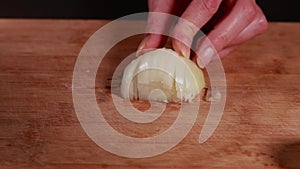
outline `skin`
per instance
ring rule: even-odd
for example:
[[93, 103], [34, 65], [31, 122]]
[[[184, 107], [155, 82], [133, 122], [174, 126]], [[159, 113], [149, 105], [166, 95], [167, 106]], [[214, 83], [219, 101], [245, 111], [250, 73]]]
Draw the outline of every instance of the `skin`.
[[[202, 68], [206, 66], [213, 58], [217, 52], [220, 57], [222, 57], [227, 55], [236, 48], [236, 46], [264, 32], [267, 28], [267, 21], [262, 11], [256, 3], [255, 0], [148, 0], [149, 12], [160, 12], [180, 16], [181, 19], [177, 22], [172, 31], [172, 45], [174, 50], [184, 57], [191, 58]], [[159, 48], [165, 46], [168, 37], [157, 34], [148, 34], [139, 46], [137, 53], [139, 55], [148, 51], [154, 48]], [[167, 17], [158, 17], [150, 14], [147, 23], [147, 29], [155, 29], [163, 32], [168, 32], [171, 28], [171, 18]], [[208, 39], [200, 38], [195, 40], [194, 38], [196, 34], [201, 28], [206, 34]], [[196, 45], [195, 55], [191, 56], [190, 46], [195, 43]]]

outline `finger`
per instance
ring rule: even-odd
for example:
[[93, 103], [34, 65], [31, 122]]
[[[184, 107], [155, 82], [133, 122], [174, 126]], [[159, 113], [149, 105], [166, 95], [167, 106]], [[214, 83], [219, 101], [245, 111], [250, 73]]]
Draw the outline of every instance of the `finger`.
[[216, 53], [224, 48], [234, 39], [253, 21], [257, 11], [255, 7], [254, 1], [246, 0], [238, 0], [230, 13], [221, 21], [216, 26], [208, 35], [207, 37], [196, 50], [197, 56], [198, 54], [197, 60], [197, 64], [202, 68], [206, 66], [212, 59], [216, 54]]
[[225, 48], [218, 53], [219, 57], [222, 58], [228, 55], [233, 51], [235, 50], [237, 46], [231, 46], [226, 48]]
[[[238, 47], [236, 46], [232, 46], [225, 48], [219, 52], [218, 53], [219, 58], [222, 58], [228, 55], [232, 52]], [[197, 57], [196, 59], [195, 55], [193, 55], [192, 60], [192, 61], [197, 62]]]
[[227, 47], [218, 52], [219, 57], [222, 58], [228, 55], [237, 48], [238, 45], [254, 37], [255, 36], [260, 34], [264, 32], [268, 27], [268, 23], [265, 16], [261, 11], [255, 18], [255, 20], [238, 35]]
[[174, 50], [178, 52], [180, 54], [186, 57], [189, 57], [190, 53], [190, 47], [193, 41], [193, 38], [203, 25], [209, 21], [216, 12], [217, 11], [222, 0], [193, 0], [186, 9], [182, 15], [178, 22], [174, 28], [172, 36], [173, 36], [172, 43]]
[[261, 10], [262, 9], [259, 9], [260, 11], [256, 16], [253, 22], [240, 33], [229, 45], [220, 51], [218, 53], [219, 57], [222, 58], [228, 55], [237, 48], [238, 45], [254, 37], [255, 36], [260, 34], [264, 32], [268, 27], [268, 23], [265, 16]]
[[265, 16], [261, 10], [262, 9], [258, 8], [258, 12], [253, 22], [240, 33], [228, 46], [235, 46], [240, 44], [262, 33], [266, 31], [268, 27], [268, 22]]
[[[158, 34], [152, 34], [148, 33], [144, 39], [140, 44], [137, 51], [137, 55], [139, 55], [148, 51], [154, 48], [158, 48], [164, 46], [168, 38], [168, 37], [164, 35], [167, 35], [172, 23], [172, 14], [177, 14], [175, 13], [180, 12], [180, 5], [177, 0], [148, 0], [149, 12], [149, 16], [147, 21], [147, 25], [146, 32], [155, 32]], [[187, 3], [187, 0], [185, 0], [181, 2]], [[155, 12], [159, 12], [160, 13], [155, 13]], [[161, 14], [164, 13], [166, 14]]]
[[143, 40], [141, 42], [138, 47], [136, 52], [136, 56], [139, 56], [154, 49], [163, 47], [165, 45], [168, 38], [168, 37], [163, 35], [157, 34], [147, 34]]
[[237, 48], [238, 45], [264, 32], [268, 27], [268, 23], [265, 16], [261, 10], [262, 9], [258, 8], [259, 11], [256, 16], [253, 22], [240, 33], [227, 47], [218, 52], [219, 57], [222, 58], [228, 55]]

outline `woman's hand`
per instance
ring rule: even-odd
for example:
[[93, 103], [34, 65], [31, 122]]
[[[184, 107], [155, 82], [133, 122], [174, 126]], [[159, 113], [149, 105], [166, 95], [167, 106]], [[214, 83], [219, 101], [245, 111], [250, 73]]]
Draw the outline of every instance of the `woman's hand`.
[[[180, 16], [181, 18], [175, 26], [172, 32], [172, 46], [179, 54], [186, 57], [190, 57], [190, 47], [193, 43], [198, 44], [196, 47], [196, 61], [199, 67], [203, 67], [208, 64], [216, 53], [215, 52], [211, 45], [216, 49], [220, 57], [226, 56], [230, 52], [238, 45], [247, 40], [263, 32], [267, 29], [267, 21], [263, 13], [254, 0], [172, 0], [148, 0], [149, 12], [160, 12]], [[153, 34], [148, 34], [141, 43], [138, 50], [138, 54], [143, 53], [149, 49], [162, 47], [166, 44], [167, 37], [163, 35]], [[147, 24], [149, 29], [157, 29], [162, 32], [167, 32], [171, 26], [171, 19], [169, 16], [157, 18], [157, 15], [151, 15], [150, 13]], [[194, 42], [192, 42], [197, 32], [203, 28], [208, 28], [207, 36], [209, 40], [200, 38]]]

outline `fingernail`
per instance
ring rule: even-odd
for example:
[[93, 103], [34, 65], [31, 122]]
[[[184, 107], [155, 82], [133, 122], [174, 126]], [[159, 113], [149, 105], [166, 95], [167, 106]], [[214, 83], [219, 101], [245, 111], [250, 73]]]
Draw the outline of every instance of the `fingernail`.
[[209, 47], [207, 47], [207, 48], [202, 51], [204, 52], [199, 53], [199, 55], [197, 59], [197, 63], [200, 68], [204, 68], [212, 59], [215, 53], [213, 48]]
[[190, 48], [185, 45], [182, 43], [178, 41], [175, 41], [173, 47], [176, 52], [178, 52], [178, 54], [184, 57], [189, 58], [190, 56]]
[[148, 40], [150, 36], [151, 35], [147, 35], [144, 39], [140, 44], [137, 49], [136, 54], [136, 56], [139, 56], [145, 52], [142, 50], [144, 50]]
[[186, 45], [182, 45], [180, 49], [180, 51], [181, 55], [187, 58], [191, 57], [190, 56], [190, 50]]

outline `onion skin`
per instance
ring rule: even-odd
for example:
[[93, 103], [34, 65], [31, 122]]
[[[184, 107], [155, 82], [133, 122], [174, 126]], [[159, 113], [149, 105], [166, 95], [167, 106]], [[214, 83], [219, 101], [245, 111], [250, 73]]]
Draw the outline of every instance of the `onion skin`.
[[162, 102], [181, 102], [179, 101], [190, 102], [195, 98], [205, 86], [205, 82], [202, 70], [198, 68], [196, 64], [187, 58], [179, 56], [176, 52], [170, 49], [162, 48], [151, 51], [140, 56], [129, 64], [127, 66], [124, 71], [121, 86], [121, 94], [123, 98], [133, 100], [150, 100]]

